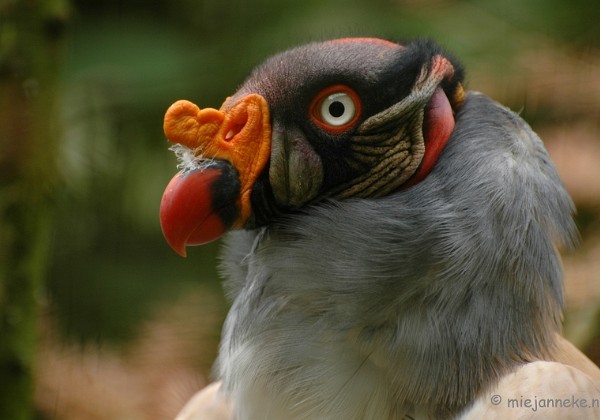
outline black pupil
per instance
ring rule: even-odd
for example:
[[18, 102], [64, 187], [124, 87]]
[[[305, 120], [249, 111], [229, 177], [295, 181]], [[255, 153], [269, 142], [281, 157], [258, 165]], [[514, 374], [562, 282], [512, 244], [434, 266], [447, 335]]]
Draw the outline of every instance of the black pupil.
[[329, 112], [333, 117], [337, 118], [341, 117], [344, 113], [345, 112], [345, 108], [344, 104], [338, 101], [334, 101], [336, 102], [332, 102], [329, 106]]

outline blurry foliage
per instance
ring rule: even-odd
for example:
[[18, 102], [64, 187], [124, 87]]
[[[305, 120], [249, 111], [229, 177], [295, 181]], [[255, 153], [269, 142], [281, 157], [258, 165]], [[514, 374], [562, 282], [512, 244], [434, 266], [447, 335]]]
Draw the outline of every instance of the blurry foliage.
[[519, 72], [510, 59], [521, 49], [534, 49], [540, 39], [574, 51], [598, 50], [600, 30], [595, 0], [562, 1], [480, 0], [373, 0], [369, 1], [315, 0], [296, 1], [254, 0], [109, 1], [95, 2], [76, 1], [76, 12], [64, 71], [62, 115], [63, 138], [58, 162], [64, 185], [58, 198], [59, 212], [55, 228], [49, 288], [53, 306], [64, 330], [74, 339], [117, 340], [127, 338], [155, 304], [171, 299], [200, 283], [218, 286], [215, 255], [218, 244], [190, 250], [187, 261], [175, 255], [162, 240], [158, 219], [158, 208], [164, 187], [175, 172], [175, 162], [161, 129], [164, 110], [176, 99], [187, 98], [204, 107], [218, 107], [226, 96], [234, 92], [249, 70], [271, 53], [305, 41], [349, 35], [380, 36], [397, 39], [427, 36], [436, 39], [460, 56], [470, 75], [488, 73], [505, 82]]
[[40, 296], [44, 288], [45, 272], [48, 253], [48, 235], [52, 220], [52, 200], [57, 181], [55, 159], [59, 137], [56, 129], [57, 79], [65, 31], [69, 15], [69, 3], [64, 0], [40, 0], [34, 6], [31, 2], [15, 0], [0, 3], [0, 419], [29, 419], [32, 414], [31, 393], [34, 383], [34, 363], [37, 352], [37, 327]]

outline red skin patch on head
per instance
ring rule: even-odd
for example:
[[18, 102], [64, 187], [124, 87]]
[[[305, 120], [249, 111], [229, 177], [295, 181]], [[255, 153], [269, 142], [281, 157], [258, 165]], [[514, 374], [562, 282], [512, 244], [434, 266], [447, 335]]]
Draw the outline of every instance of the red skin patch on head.
[[404, 48], [403, 46], [393, 42], [384, 39], [368, 37], [348, 37], [328, 41], [326, 42], [333, 43], [368, 43], [380, 45], [393, 48]]

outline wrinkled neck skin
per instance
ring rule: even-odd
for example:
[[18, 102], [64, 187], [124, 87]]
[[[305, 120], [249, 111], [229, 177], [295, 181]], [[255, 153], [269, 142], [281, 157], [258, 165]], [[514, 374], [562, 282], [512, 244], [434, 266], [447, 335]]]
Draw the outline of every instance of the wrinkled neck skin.
[[454, 134], [433, 171], [424, 181], [408, 189], [380, 199], [361, 199], [322, 203], [258, 231], [230, 233], [222, 266], [229, 280], [226, 286], [233, 304], [225, 324], [217, 371], [235, 402], [238, 419], [397, 419], [407, 412], [421, 411], [440, 418], [450, 417], [468, 405], [481, 392], [494, 384], [498, 377], [526, 361], [546, 358], [560, 324], [562, 297], [562, 276], [559, 258], [554, 245], [573, 241], [572, 205], [539, 139], [519, 117], [482, 95], [470, 93], [459, 113]]

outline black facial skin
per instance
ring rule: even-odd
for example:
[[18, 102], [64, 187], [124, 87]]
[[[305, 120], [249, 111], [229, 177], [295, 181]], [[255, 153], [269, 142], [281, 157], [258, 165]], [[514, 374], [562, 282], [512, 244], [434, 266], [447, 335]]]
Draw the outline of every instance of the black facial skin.
[[[323, 180], [318, 198], [326, 196], [328, 191], [356, 176], [356, 169], [349, 165], [352, 152], [347, 146], [349, 138], [355, 133], [355, 129], [369, 117], [388, 108], [408, 95], [424, 66], [428, 66], [435, 55], [443, 55], [450, 59], [455, 69], [454, 77], [443, 82], [442, 87], [450, 99], [457, 85], [463, 79], [463, 68], [435, 43], [423, 39], [405, 44], [400, 49], [385, 43], [338, 42], [334, 48], [327, 48], [322, 44], [310, 44], [275, 55], [256, 68], [236, 94], [230, 100], [229, 104], [250, 93], [257, 93], [265, 97], [269, 105], [272, 124], [301, 135], [321, 158], [323, 170]], [[346, 132], [335, 134], [329, 133], [312, 121], [309, 115], [310, 104], [319, 92], [332, 85], [345, 85], [354, 90], [361, 100], [362, 112], [358, 123]], [[253, 217], [249, 227], [262, 226], [279, 213], [290, 211], [285, 204], [277, 203], [268, 184], [268, 166], [259, 178], [252, 193]]]

